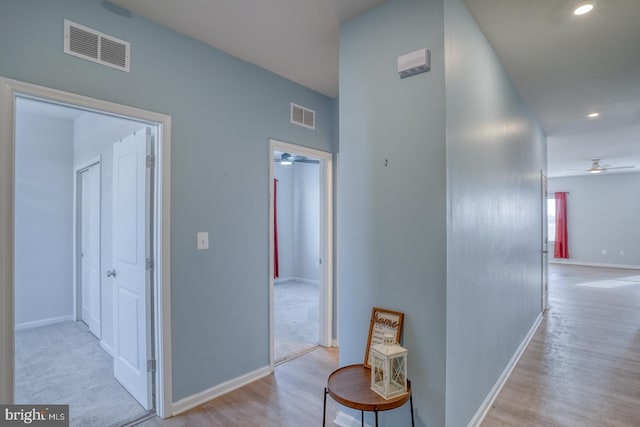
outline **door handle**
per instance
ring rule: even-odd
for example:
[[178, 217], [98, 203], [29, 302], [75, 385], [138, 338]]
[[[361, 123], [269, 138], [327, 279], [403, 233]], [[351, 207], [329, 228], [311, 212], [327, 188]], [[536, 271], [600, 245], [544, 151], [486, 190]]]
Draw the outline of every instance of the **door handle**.
[[109, 277], [116, 277], [116, 270], [114, 269], [112, 270], [110, 270], [106, 272], [106, 276]]
[[[544, 254], [548, 254], [549, 253], [548, 250], [543, 250], [542, 253]], [[115, 277], [115, 272], [114, 275]]]

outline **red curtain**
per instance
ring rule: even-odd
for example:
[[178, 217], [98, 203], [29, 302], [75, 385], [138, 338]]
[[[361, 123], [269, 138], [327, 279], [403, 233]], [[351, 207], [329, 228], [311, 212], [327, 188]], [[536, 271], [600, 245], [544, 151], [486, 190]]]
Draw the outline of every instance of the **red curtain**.
[[278, 239], [277, 216], [277, 179], [274, 179], [273, 182], [273, 204], [274, 216], [273, 214], [274, 220], [274, 278], [279, 278], [279, 269], [278, 246]]
[[555, 192], [556, 214], [556, 230], [554, 250], [554, 258], [569, 258], [568, 245], [567, 220], [567, 192]]

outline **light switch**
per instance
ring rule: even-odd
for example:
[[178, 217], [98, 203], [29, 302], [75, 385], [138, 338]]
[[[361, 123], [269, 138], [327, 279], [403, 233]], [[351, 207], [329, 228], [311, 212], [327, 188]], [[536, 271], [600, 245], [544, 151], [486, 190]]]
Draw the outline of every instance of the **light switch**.
[[198, 232], [197, 235], [197, 249], [199, 250], [208, 249], [209, 247], [209, 236], [208, 232]]

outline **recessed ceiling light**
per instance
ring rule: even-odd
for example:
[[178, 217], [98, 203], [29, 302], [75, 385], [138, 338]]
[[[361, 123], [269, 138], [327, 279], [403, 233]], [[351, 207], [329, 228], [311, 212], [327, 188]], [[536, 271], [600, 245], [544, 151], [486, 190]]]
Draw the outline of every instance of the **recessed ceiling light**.
[[596, 112], [595, 112], [588, 114], [587, 117], [590, 118], [595, 118], [599, 117], [600, 113]]
[[591, 3], [585, 3], [578, 6], [573, 10], [573, 14], [576, 15], [582, 15], [586, 14], [590, 12], [594, 9], [594, 5]]

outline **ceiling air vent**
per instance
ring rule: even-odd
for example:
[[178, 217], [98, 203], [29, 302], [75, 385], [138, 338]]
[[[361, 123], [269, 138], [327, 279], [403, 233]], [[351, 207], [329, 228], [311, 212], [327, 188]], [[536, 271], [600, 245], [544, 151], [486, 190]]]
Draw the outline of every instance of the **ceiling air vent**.
[[71, 55], [124, 71], [130, 72], [130, 43], [78, 24], [68, 20], [64, 20], [64, 52]]
[[291, 123], [292, 123], [312, 129], [315, 129], [315, 111], [301, 106], [291, 102]]

